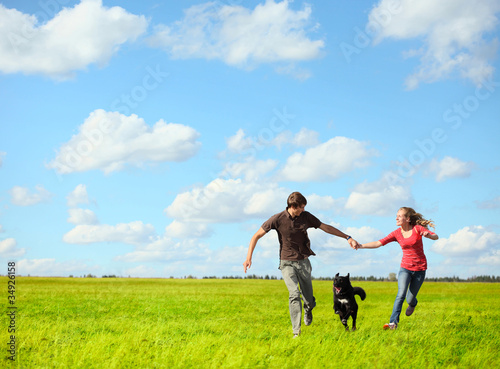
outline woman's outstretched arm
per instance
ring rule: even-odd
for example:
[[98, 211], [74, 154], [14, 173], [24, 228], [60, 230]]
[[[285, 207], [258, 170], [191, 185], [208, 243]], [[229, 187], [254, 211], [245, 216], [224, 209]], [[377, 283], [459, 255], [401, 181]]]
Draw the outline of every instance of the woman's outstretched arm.
[[372, 241], [374, 242], [365, 243], [360, 245], [358, 248], [365, 249], [371, 249], [378, 248], [382, 246], [382, 243], [379, 241]]

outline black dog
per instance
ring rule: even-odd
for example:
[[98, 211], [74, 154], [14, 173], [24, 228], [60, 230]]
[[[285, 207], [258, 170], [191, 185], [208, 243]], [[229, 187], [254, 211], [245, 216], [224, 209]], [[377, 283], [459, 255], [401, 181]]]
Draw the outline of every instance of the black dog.
[[351, 315], [353, 323], [352, 326], [352, 331], [356, 331], [356, 322], [358, 307], [355, 297], [355, 295], [359, 295], [363, 301], [366, 297], [366, 293], [361, 287], [352, 287], [349, 277], [349, 272], [347, 276], [340, 276], [337, 272], [333, 283], [334, 303], [333, 307], [336, 314], [339, 314], [340, 319], [346, 330], [349, 331], [347, 320]]

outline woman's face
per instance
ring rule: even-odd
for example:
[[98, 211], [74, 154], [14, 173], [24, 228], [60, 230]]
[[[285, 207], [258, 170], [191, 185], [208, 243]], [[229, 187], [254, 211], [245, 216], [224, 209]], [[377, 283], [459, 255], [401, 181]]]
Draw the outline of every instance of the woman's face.
[[409, 219], [406, 215], [405, 211], [401, 209], [397, 212], [396, 221], [397, 226], [402, 226], [407, 223], [409, 223]]

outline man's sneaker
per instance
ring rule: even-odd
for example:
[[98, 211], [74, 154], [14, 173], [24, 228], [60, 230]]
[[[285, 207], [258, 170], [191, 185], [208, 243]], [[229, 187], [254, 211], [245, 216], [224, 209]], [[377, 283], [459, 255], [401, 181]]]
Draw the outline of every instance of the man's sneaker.
[[306, 326], [309, 326], [312, 322], [313, 318], [312, 314], [312, 310], [305, 310], [304, 318], [304, 322]]
[[300, 335], [301, 334], [297, 334], [297, 333], [293, 335], [293, 337], [294, 339], [299, 337]]
[[415, 309], [415, 306], [408, 305], [407, 309], [406, 310], [406, 316], [411, 316], [413, 313]]
[[387, 329], [393, 330], [397, 329], [397, 324], [395, 323], [388, 323], [390, 324], [385, 324], [383, 327], [384, 330], [388, 330]]

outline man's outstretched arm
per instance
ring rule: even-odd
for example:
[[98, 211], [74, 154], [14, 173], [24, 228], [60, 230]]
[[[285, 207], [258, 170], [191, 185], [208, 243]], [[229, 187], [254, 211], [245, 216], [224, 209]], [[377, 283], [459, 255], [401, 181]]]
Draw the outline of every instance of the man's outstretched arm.
[[263, 237], [266, 233], [262, 227], [252, 236], [249, 246], [246, 261], [243, 263], [244, 269], [245, 274], [250, 267], [251, 267], [252, 261], [252, 256], [255, 248], [259, 239]]
[[338, 237], [346, 239], [351, 247], [351, 248], [356, 249], [361, 245], [355, 240], [353, 238], [334, 227], [330, 225], [324, 223], [323, 222], [319, 228], [325, 232], [333, 235]]

